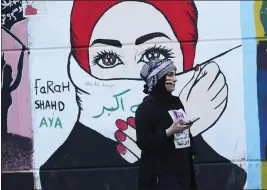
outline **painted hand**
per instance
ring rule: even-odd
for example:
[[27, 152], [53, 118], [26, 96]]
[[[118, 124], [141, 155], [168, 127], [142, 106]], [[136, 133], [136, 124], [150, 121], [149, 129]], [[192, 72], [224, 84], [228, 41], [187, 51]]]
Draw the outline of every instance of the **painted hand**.
[[134, 163], [134, 162], [138, 161], [141, 156], [141, 151], [137, 145], [136, 142], [136, 137], [135, 122], [135, 118], [133, 117], [129, 117], [126, 121], [119, 119], [116, 121], [116, 125], [118, 129], [115, 133], [115, 137], [117, 140], [119, 144], [117, 146], [117, 150], [124, 159], [130, 163]]
[[228, 86], [225, 77], [218, 66], [215, 62], [211, 62], [207, 64], [202, 68], [197, 67], [195, 72], [192, 78], [185, 86], [181, 91], [179, 96], [185, 108], [186, 113], [189, 119], [192, 119], [200, 117], [200, 119], [194, 123], [190, 130], [193, 136], [195, 136], [204, 132], [214, 125], [223, 113], [226, 107], [228, 98]]

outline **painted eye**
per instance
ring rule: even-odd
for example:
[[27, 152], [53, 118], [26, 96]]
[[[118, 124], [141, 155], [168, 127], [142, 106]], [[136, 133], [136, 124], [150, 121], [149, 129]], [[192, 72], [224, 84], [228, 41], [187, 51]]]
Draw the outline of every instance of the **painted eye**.
[[96, 63], [99, 67], [107, 69], [110, 68], [116, 67], [116, 66], [124, 64], [120, 58], [121, 57], [117, 54], [111, 51], [107, 52], [108, 51], [102, 51], [99, 53], [93, 58], [93, 62], [94, 66]]
[[147, 52], [144, 56], [143, 58], [144, 62], [148, 62], [152, 60], [159, 59], [165, 59], [165, 56], [160, 53], [161, 52], [155, 51], [150, 51], [152, 52]]
[[155, 60], [159, 59], [162, 60], [167, 59], [175, 57], [171, 55], [174, 54], [170, 51], [172, 51], [172, 49], [168, 49], [165, 47], [158, 46], [160, 47], [153, 46], [155, 47], [153, 47], [148, 49], [144, 51], [139, 61], [138, 60], [138, 64], [139, 62], [143, 62], [147, 63], [151, 61], [151, 60]]

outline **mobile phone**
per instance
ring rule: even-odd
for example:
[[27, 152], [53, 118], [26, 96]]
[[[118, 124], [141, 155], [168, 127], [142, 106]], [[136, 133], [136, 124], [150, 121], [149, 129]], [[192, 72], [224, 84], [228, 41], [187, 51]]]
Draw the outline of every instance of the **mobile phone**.
[[182, 124], [184, 125], [191, 125], [195, 122], [201, 118], [194, 118], [196, 119], [192, 119], [187, 121]]

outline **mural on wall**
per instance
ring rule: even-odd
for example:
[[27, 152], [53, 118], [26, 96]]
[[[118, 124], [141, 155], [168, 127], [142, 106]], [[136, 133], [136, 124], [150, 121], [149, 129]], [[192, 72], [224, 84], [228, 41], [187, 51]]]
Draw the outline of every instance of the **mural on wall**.
[[[195, 140], [197, 153], [195, 157], [197, 181], [199, 189], [240, 190], [245, 187], [247, 175], [245, 164], [236, 164], [213, 148], [203, 136], [208, 132], [212, 133], [211, 129], [216, 128], [219, 121], [226, 122], [231, 118], [223, 117], [226, 112], [234, 112], [228, 102], [233, 102], [235, 95], [239, 98], [239, 90], [233, 91], [229, 85], [227, 77], [218, 64], [225, 64], [223, 58], [234, 53], [242, 44], [235, 45], [216, 54], [197, 64], [195, 62], [195, 56], [198, 39], [198, 10], [193, 1], [151, 1], [141, 2], [129, 1], [125, 2], [115, 1], [77, 1], [73, 5], [71, 15], [70, 33], [72, 50], [68, 58], [67, 70], [69, 78], [76, 91], [76, 101], [79, 109], [76, 123], [66, 140], [47, 160], [40, 168], [40, 183], [43, 189], [129, 189], [137, 189], [137, 172], [136, 168], [141, 152], [136, 144], [134, 112], [144, 97], [143, 90], [144, 83], [140, 80], [139, 73], [142, 65], [153, 59], [172, 59], [178, 69], [177, 78], [181, 87], [174, 92], [181, 100], [189, 117], [200, 117], [191, 130]], [[243, 117], [237, 116], [236, 120], [244, 131]], [[34, 92], [41, 90], [41, 86], [34, 85]], [[236, 159], [243, 162], [244, 158], [241, 153]], [[235, 60], [236, 64], [242, 65], [242, 60]], [[139, 15], [135, 14], [135, 10], [139, 10]], [[236, 76], [242, 83], [242, 77]], [[242, 107], [237, 111], [243, 113]], [[92, 172], [91, 168], [99, 169]], [[101, 170], [104, 168], [112, 168], [108, 170]], [[218, 175], [213, 175], [215, 170]], [[242, 134], [240, 138], [246, 138]], [[213, 181], [212, 185], [209, 181]]]
[[265, 116], [266, 116], [267, 112], [267, 87], [266, 83], [267, 73], [267, 38], [267, 3], [266, 1], [262, 1], [261, 5], [260, 14], [260, 23], [261, 25], [256, 26], [257, 30], [261, 30], [258, 32], [260, 33], [258, 37], [261, 37], [258, 39], [257, 48], [257, 53], [258, 75], [257, 81], [258, 87], [258, 94], [259, 106], [258, 104], [259, 110], [259, 116], [261, 135], [261, 158], [263, 159], [267, 159], [267, 153], [266, 155], [267, 145], [267, 120]]
[[267, 55], [267, 1], [255, 1], [255, 17], [257, 40], [257, 71], [258, 105], [259, 114], [260, 134], [260, 151], [262, 162], [262, 168], [261, 166], [262, 174], [262, 189], [267, 189], [267, 162], [266, 164], [267, 158], [267, 117], [266, 119], [267, 111]]
[[1, 21], [2, 37], [1, 70], [2, 74], [1, 83], [1, 102], [2, 100], [1, 109], [1, 127], [2, 149], [2, 170], [6, 171], [15, 170], [25, 170], [32, 169], [32, 142], [31, 123], [29, 99], [29, 90], [28, 67], [27, 33], [26, 29], [27, 25], [26, 21], [23, 16], [22, 5], [22, 1], [9, 1], [1, 0], [2, 8]]

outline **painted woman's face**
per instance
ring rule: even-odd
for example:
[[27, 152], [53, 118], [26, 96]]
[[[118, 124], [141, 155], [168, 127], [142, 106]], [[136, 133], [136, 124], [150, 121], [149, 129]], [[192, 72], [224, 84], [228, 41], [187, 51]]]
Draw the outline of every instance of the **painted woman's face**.
[[111, 8], [100, 18], [93, 31], [90, 43], [89, 54], [91, 74], [96, 77], [102, 79], [113, 79], [117, 78], [130, 79], [140, 79], [140, 71], [143, 65], [154, 59], [172, 59], [177, 68], [177, 72], [181, 72], [183, 69], [183, 58], [179, 43], [165, 17], [159, 11], [149, 4], [141, 2], [123, 2]]
[[[92, 34], [89, 50], [89, 54], [91, 75], [81, 69], [75, 61], [75, 59], [71, 59], [70, 70], [71, 81], [78, 87], [77, 94], [81, 111], [79, 121], [85, 125], [89, 126], [103, 135], [114, 140], [114, 133], [118, 130], [115, 124], [118, 119], [126, 120], [130, 117], [134, 117], [137, 106], [141, 103], [144, 96], [143, 89], [144, 82], [140, 80], [126, 80], [129, 79], [140, 79], [140, 71], [143, 65], [154, 59], [171, 59], [175, 64], [177, 68], [177, 72], [183, 71], [183, 58], [180, 46], [168, 22], [160, 12], [152, 6], [148, 4], [140, 2], [133, 2], [127, 1], [118, 4], [106, 11], [96, 24]], [[123, 79], [121, 80], [112, 80], [114, 79]]]

